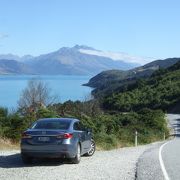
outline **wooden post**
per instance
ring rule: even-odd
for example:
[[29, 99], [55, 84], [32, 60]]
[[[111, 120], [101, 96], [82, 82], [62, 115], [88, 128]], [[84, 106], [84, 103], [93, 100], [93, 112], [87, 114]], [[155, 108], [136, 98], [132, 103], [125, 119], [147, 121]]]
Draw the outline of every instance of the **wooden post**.
[[138, 143], [137, 140], [137, 134], [138, 134], [136, 130], [135, 132], [135, 146], [136, 148]]

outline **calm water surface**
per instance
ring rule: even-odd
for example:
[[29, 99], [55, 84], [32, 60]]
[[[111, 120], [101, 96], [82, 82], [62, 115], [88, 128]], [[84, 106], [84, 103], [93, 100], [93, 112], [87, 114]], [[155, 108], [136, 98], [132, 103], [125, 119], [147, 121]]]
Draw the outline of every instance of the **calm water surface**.
[[88, 82], [88, 80], [92, 77], [88, 76], [66, 76], [62, 75], [50, 76], [45, 76], [25, 75], [0, 75], [0, 106], [11, 108], [16, 108], [17, 106], [17, 102], [23, 89], [27, 86], [27, 81], [33, 79], [33, 78], [40, 79], [45, 82], [47, 82], [49, 86], [52, 90], [52, 93], [58, 95], [60, 102], [63, 102], [69, 100], [84, 100], [85, 97], [90, 95], [91, 89], [91, 88], [83, 86], [81, 85]]

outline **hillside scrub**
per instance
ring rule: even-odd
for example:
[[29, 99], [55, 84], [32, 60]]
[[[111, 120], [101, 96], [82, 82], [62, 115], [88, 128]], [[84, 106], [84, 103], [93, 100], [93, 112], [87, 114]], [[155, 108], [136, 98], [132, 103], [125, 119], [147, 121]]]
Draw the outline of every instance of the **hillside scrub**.
[[134, 84], [138, 81], [144, 80], [149, 78], [152, 74], [156, 74], [157, 72], [161, 75], [163, 71], [165, 72], [172, 67], [172, 71], [175, 67], [175, 63], [177, 66], [179, 61], [180, 63], [180, 58], [169, 58], [167, 59], [154, 61], [143, 66], [138, 67], [127, 71], [117, 70], [110, 70], [104, 71], [91, 78], [88, 83], [85, 84], [86, 86], [93, 87], [92, 94], [94, 97], [100, 100], [107, 96], [111, 96], [114, 93], [120, 93], [128, 91], [134, 88]]
[[114, 93], [105, 97], [103, 100], [103, 107], [107, 110], [123, 111], [127, 112], [132, 111], [137, 111], [143, 108], [144, 107], [152, 109], [162, 109], [163, 111], [167, 111], [173, 106], [179, 102], [180, 102], [180, 62], [167, 69], [156, 71], [149, 79], [143, 80], [139, 80], [130, 87], [127, 87], [127, 90], [124, 92], [120, 92]]
[[[101, 113], [92, 115], [83, 113], [80, 110], [78, 115], [76, 111], [79, 107], [77, 106], [76, 102], [71, 102], [71, 108], [63, 111], [64, 115], [60, 113], [62, 113], [62, 104], [56, 104], [56, 108], [58, 111], [53, 110], [55, 107], [43, 108], [31, 115], [21, 116], [18, 112], [12, 113], [8, 113], [7, 109], [0, 108], [0, 136], [4, 138], [8, 138], [14, 142], [19, 142], [22, 132], [27, 128], [38, 118], [51, 117], [70, 117], [79, 118], [85, 126], [92, 129], [96, 143], [102, 149], [110, 149], [125, 146], [134, 145], [134, 135], [135, 131], [138, 131], [138, 143], [141, 144], [153, 142], [153, 141], [162, 139], [164, 133], [168, 134], [166, 123], [163, 112], [159, 110], [154, 111], [149, 109], [144, 109], [138, 112], [136, 112], [113, 114], [113, 115]], [[75, 105], [77, 109], [75, 110]], [[69, 110], [72, 109], [72, 111]]]
[[97, 144], [105, 149], [109, 149], [120, 146], [134, 145], [134, 141], [135, 131], [139, 132], [138, 133], [138, 143], [141, 144], [150, 143], [154, 141], [161, 140], [163, 139], [164, 132], [168, 137], [168, 131], [166, 122], [164, 114], [161, 110], [142, 109], [141, 111], [137, 112], [132, 112], [124, 114], [122, 113], [111, 115], [107, 114], [98, 116], [96, 117], [92, 117], [91, 120], [87, 121], [86, 118], [81, 118], [82, 122], [87, 126], [93, 129], [94, 135], [95, 141], [96, 139]]

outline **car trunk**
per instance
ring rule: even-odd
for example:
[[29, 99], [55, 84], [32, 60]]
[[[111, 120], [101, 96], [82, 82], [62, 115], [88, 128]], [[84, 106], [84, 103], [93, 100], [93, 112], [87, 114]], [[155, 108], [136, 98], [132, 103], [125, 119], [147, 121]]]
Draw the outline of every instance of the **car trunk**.
[[38, 129], [35, 129], [31, 130], [25, 131], [27, 132], [25, 133], [31, 136], [31, 138], [27, 138], [26, 140], [29, 144], [36, 145], [46, 145], [61, 144], [63, 140], [63, 138], [57, 138], [59, 135], [59, 137], [63, 136], [63, 134], [67, 131], [63, 130], [48, 130]]

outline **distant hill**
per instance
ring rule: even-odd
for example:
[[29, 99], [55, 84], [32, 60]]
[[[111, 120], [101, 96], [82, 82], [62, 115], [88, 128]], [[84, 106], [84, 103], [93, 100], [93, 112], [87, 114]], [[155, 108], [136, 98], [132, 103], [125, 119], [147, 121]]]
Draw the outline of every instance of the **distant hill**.
[[18, 60], [16, 61], [20, 60], [20, 57], [16, 55], [10, 54], [0, 54], [0, 59], [5, 60]]
[[13, 60], [5, 60], [1, 59], [0, 62], [0, 74], [33, 74], [33, 70], [23, 63]]
[[30, 55], [26, 55], [21, 57], [17, 55], [9, 54], [0, 54], [0, 59], [7, 60], [14, 60], [22, 62], [28, 60], [32, 59], [34, 57]]
[[134, 83], [137, 79], [142, 78], [146, 78], [150, 76], [157, 70], [167, 68], [180, 61], [180, 58], [167, 58], [169, 59], [161, 60], [157, 60], [140, 67], [125, 71], [118, 70], [114, 70], [104, 71], [102, 72], [90, 79], [88, 83], [84, 85], [89, 86], [95, 88], [92, 92], [93, 95], [98, 97], [110, 94], [113, 92], [120, 91], [125, 91], [127, 86]]
[[[34, 57], [29, 55], [21, 57], [16, 56], [11, 54], [5, 55], [0, 55], [0, 59], [1, 57], [8, 60], [12, 58], [22, 63], [30, 69], [32, 70], [33, 68], [33, 73], [39, 74], [50, 75], [55, 75], [59, 74], [66, 75], [94, 75], [102, 71], [112, 69], [120, 69], [125, 70], [133, 68], [138, 66], [138, 64], [124, 60], [115, 60], [109, 57], [107, 57], [99, 55], [89, 54], [87, 52], [83, 52], [88, 50], [88, 52], [94, 50], [95, 52], [99, 51], [92, 48], [85, 46], [81, 46], [77, 45], [71, 48], [65, 47], [64, 47], [60, 49], [57, 51], [50, 53], [41, 55], [37, 57]], [[14, 69], [15, 70], [10, 69], [12, 70], [8, 73], [14, 72], [18, 72], [18, 70]], [[2, 66], [1, 69], [3, 68]]]

